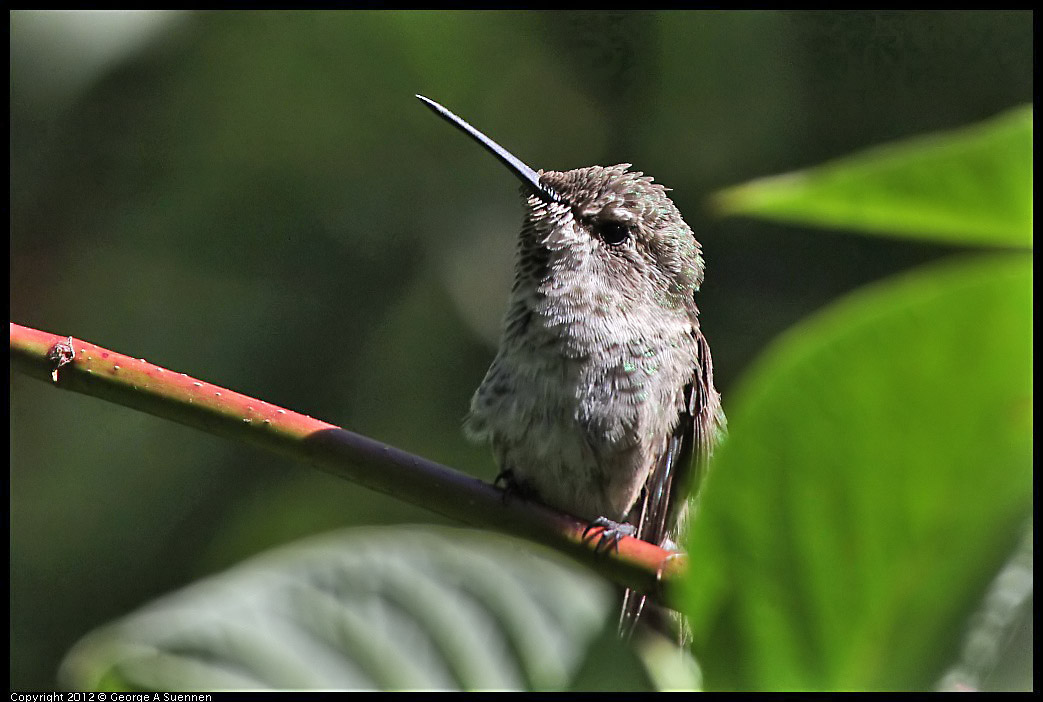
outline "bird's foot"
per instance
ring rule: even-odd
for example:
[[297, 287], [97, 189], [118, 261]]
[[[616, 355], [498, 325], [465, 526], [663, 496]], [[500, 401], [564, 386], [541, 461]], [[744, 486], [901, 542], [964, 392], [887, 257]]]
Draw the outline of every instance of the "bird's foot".
[[535, 496], [535, 492], [525, 485], [517, 480], [512, 470], [508, 468], [500, 471], [493, 482], [494, 486], [502, 488], [502, 501], [506, 503], [508, 499], [517, 498], [524, 500], [532, 500]]
[[583, 533], [583, 540], [586, 541], [588, 534], [595, 530], [600, 529], [595, 547], [595, 552], [601, 552], [611, 549], [618, 550], [618, 542], [625, 536], [635, 536], [637, 529], [632, 524], [615, 522], [604, 517], [598, 517], [587, 526]]

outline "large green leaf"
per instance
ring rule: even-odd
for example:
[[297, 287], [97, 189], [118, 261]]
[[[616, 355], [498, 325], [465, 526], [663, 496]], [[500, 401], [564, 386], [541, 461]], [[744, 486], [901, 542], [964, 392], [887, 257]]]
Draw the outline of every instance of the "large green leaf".
[[62, 680], [69, 688], [103, 690], [337, 689], [418, 690], [532, 690], [563, 689], [604, 678], [599, 661], [613, 661], [610, 680], [623, 689], [652, 689], [642, 663], [615, 635], [615, 598], [613, 588], [587, 571], [527, 543], [494, 534], [458, 529], [423, 527], [357, 528], [268, 554], [180, 591], [87, 636], [71, 651], [63, 665]]
[[885, 235], [997, 246], [1031, 246], [1033, 213], [1032, 178], [1033, 109], [1026, 105], [969, 128], [915, 138], [879, 147], [805, 170], [759, 179], [718, 192], [712, 199], [721, 214], [740, 214], [833, 228], [846, 228]]
[[1016, 544], [1032, 508], [1032, 260], [1027, 254], [1008, 254], [944, 262], [859, 291], [788, 332], [769, 349], [727, 401], [731, 431], [713, 466], [689, 543], [691, 569], [683, 591], [708, 689], [926, 689], [956, 658], [967, 618]]

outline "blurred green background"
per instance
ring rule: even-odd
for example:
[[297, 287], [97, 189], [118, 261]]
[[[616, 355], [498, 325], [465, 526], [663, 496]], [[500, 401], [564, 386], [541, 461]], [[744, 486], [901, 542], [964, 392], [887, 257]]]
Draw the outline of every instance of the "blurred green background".
[[[467, 445], [458, 426], [491, 358], [510, 281], [514, 238], [521, 220], [516, 181], [492, 159], [432, 115], [412, 96], [418, 92], [440, 101], [537, 168], [563, 169], [628, 161], [666, 185], [705, 249], [708, 273], [699, 301], [727, 411], [730, 385], [775, 335], [850, 289], [957, 251], [951, 247], [818, 231], [741, 219], [714, 220], [705, 205], [709, 192], [755, 177], [806, 167], [874, 144], [973, 122], [1032, 99], [1032, 18], [1029, 12], [842, 12], [538, 13], [528, 12], [11, 12], [11, 320], [51, 332], [70, 334], [330, 421], [488, 479], [495, 473], [486, 450]], [[433, 515], [274, 456], [14, 375], [11, 380], [11, 686], [50, 688], [61, 656], [87, 631], [157, 596], [272, 546], [342, 525], [442, 521]]]

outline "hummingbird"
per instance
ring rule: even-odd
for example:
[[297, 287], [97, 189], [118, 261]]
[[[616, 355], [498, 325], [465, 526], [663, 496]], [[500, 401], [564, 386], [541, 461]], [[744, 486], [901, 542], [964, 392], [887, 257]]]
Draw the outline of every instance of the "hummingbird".
[[[432, 111], [479, 143], [520, 180], [525, 215], [517, 243], [516, 268], [497, 355], [472, 399], [463, 429], [470, 440], [490, 444], [500, 472], [496, 482], [512, 493], [537, 500], [602, 528], [599, 545], [614, 544], [626, 534], [675, 551], [691, 496], [698, 489], [713, 449], [723, 434], [726, 422], [714, 384], [710, 348], [701, 330], [695, 298], [705, 275], [701, 247], [662, 185], [627, 164], [587, 167], [564, 171], [536, 171], [442, 105], [417, 94]], [[644, 608], [646, 597], [626, 589], [620, 613], [619, 634], [629, 637]]]

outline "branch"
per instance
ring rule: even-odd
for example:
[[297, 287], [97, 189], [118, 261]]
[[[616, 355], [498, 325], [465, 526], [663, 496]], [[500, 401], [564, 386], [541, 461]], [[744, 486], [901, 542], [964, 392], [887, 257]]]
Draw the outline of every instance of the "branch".
[[505, 497], [500, 489], [455, 470], [313, 418], [271, 404], [71, 337], [63, 337], [10, 323], [12, 368], [62, 389], [90, 395], [224, 437], [241, 440], [308, 463], [327, 472], [464, 523], [529, 539], [559, 550], [622, 585], [661, 598], [662, 584], [674, 578], [684, 567], [684, 559], [639, 539], [623, 537], [615, 550], [595, 552], [598, 531], [583, 536], [588, 524], [534, 502]]

